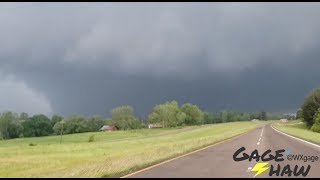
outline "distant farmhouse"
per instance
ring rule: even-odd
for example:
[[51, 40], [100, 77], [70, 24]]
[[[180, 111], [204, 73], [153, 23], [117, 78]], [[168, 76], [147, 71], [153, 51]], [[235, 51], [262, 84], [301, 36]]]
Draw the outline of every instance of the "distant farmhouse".
[[148, 124], [148, 128], [150, 129], [151, 128], [160, 128], [164, 127], [160, 124]]
[[118, 129], [114, 126], [110, 125], [111, 126], [107, 125], [105, 125], [99, 130], [102, 131], [108, 132], [112, 131], [116, 131]]
[[286, 119], [280, 119], [280, 121], [284, 123], [288, 122], [288, 120]]

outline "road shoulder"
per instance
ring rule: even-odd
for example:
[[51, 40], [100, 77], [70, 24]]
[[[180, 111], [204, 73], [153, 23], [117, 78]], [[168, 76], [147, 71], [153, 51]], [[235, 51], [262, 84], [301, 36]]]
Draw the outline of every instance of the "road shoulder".
[[317, 147], [315, 148], [320, 148], [320, 145], [309, 141], [297, 136], [292, 135], [280, 130], [273, 126], [273, 124], [271, 124], [271, 128], [277, 132], [291, 138], [301, 142], [301, 143], [308, 144], [310, 146]]

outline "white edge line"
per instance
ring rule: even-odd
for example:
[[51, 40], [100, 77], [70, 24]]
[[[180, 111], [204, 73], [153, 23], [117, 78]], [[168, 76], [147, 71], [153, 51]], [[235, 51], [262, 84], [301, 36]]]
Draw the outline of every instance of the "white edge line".
[[280, 133], [292, 138], [300, 141], [306, 143], [317, 147], [320, 148], [320, 146], [318, 145], [305, 140], [298, 138], [295, 137], [280, 131], [274, 128], [273, 125], [271, 125], [272, 129]]

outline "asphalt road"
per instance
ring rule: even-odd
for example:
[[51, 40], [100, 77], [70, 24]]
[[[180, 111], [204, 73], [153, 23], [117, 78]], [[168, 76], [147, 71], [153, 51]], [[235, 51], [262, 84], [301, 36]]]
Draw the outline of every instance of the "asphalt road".
[[[257, 161], [254, 158], [252, 161], [246, 160], [235, 162], [233, 158], [234, 153], [241, 147], [247, 148], [244, 152], [250, 155], [253, 150], [257, 149], [260, 155], [269, 149], [273, 152], [270, 153], [275, 156], [275, 151], [285, 149], [286, 151], [282, 153], [284, 161], [278, 162], [271, 160], [266, 166], [270, 168], [255, 178], [262, 177], [284, 177], [289, 178], [288, 173], [281, 176], [281, 172], [288, 163], [293, 172], [296, 164], [298, 166], [297, 170], [304, 166], [306, 172], [307, 165], [311, 166], [309, 172], [305, 177], [316, 177], [320, 177], [320, 160], [312, 162], [304, 162], [303, 160], [289, 161], [287, 158], [287, 153], [292, 152], [289, 154], [300, 154], [308, 156], [320, 156], [320, 146], [316, 146], [287, 136], [273, 129], [270, 124], [266, 124], [238, 137], [226, 141], [208, 148], [154, 167], [128, 176], [128, 178], [167, 178], [171, 177], [176, 178], [219, 177], [229, 177], [252, 178], [257, 173], [250, 170], [256, 165]], [[271, 176], [269, 174], [271, 164], [276, 170], [279, 163], [281, 171], [279, 175], [274, 174]], [[292, 171], [290, 178], [295, 177], [304, 177], [303, 175], [295, 176]], [[239, 156], [243, 154], [243, 151]]]

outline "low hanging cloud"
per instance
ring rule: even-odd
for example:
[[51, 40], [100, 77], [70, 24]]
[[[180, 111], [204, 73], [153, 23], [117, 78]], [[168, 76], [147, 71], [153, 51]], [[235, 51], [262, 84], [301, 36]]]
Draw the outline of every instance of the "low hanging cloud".
[[[39, 106], [27, 106], [25, 102], [3, 103], [9, 99], [1, 101], [3, 109], [18, 107], [28, 107], [30, 112], [51, 111], [51, 106], [59, 113], [67, 114], [75, 112], [86, 113], [105, 112], [116, 106], [123, 104], [132, 104], [140, 112], [147, 112], [154, 104], [177, 98], [177, 100], [196, 103], [207, 108], [219, 108], [238, 107], [252, 109], [294, 110], [299, 104], [303, 95], [318, 84], [320, 36], [320, 3], [0, 3], [0, 72], [2, 72], [1, 98], [12, 97], [21, 92], [17, 90], [11, 93], [11, 89], [24, 89], [30, 99], [38, 102]], [[273, 99], [282, 99], [275, 103]], [[277, 87], [272, 92], [271, 87]], [[16, 77], [9, 79], [9, 75]]]
[[188, 3], [131, 3], [127, 4], [119, 3], [59, 3], [55, 4], [45, 3], [19, 4], [4, 4], [0, 9], [0, 23], [2, 27], [0, 31], [0, 50], [2, 59], [11, 59], [7, 64], [12, 64], [13, 59], [20, 63], [31, 64], [39, 64], [44, 62], [59, 63], [75, 67], [79, 66], [87, 68], [105, 68], [116, 73], [142, 73], [175, 76], [195, 75], [204, 71], [208, 72], [231, 73], [239, 72], [265, 61], [276, 66], [281, 66], [287, 62], [294, 63], [292, 59], [285, 57], [296, 57], [310, 48], [320, 44], [318, 33], [320, 29], [320, 3], [314, 3], [303, 4], [299, 3]]
[[26, 112], [30, 115], [41, 113], [48, 115], [52, 115], [52, 108], [48, 99], [41, 93], [36, 91], [31, 88], [23, 81], [15, 79], [13, 76], [5, 76], [5, 77], [0, 74], [0, 112], [8, 111], [21, 112]]

